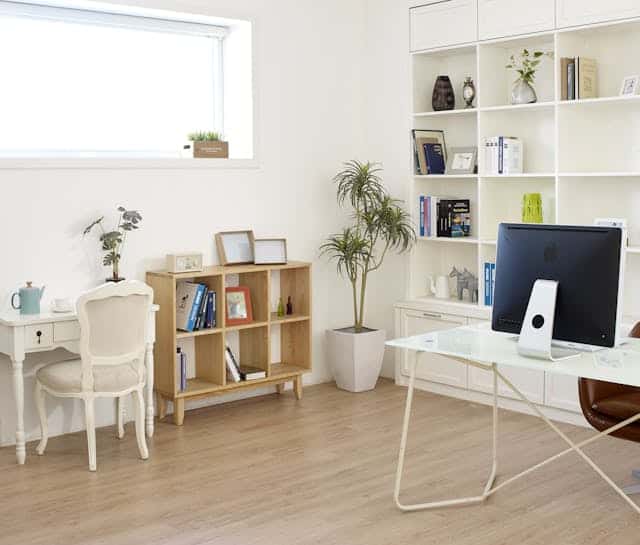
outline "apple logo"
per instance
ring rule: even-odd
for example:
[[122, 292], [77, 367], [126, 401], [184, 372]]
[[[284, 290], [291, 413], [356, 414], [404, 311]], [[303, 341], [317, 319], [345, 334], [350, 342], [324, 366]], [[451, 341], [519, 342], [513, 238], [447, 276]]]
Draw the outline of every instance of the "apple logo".
[[558, 248], [556, 243], [554, 242], [545, 247], [544, 252], [544, 262], [552, 262], [556, 260], [558, 256]]

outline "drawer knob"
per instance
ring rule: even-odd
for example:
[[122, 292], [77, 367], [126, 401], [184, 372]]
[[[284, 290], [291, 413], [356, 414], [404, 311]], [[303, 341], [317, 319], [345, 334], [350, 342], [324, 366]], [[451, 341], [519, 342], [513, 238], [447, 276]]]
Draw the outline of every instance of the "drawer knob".
[[37, 342], [39, 344], [41, 344], [42, 331], [38, 330], [37, 332], [36, 330]]

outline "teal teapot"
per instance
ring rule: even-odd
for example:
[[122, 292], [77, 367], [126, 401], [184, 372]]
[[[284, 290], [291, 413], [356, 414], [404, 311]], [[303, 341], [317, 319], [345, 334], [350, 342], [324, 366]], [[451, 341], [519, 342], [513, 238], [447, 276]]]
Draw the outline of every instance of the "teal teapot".
[[[40, 314], [40, 302], [45, 289], [45, 287], [40, 288], [32, 286], [32, 282], [28, 281], [26, 286], [20, 288], [18, 292], [12, 295], [11, 304], [14, 309], [20, 310], [20, 314], [27, 315], [36, 314]], [[16, 299], [17, 297], [20, 303], [16, 304]]]

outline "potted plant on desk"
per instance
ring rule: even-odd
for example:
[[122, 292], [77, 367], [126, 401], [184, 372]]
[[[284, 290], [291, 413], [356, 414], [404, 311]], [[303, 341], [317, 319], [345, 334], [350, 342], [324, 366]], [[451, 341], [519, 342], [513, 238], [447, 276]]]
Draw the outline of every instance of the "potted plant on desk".
[[372, 163], [361, 163], [355, 160], [344, 164], [345, 169], [336, 175], [334, 180], [337, 185], [337, 198], [339, 205], [353, 208], [353, 224], [344, 228], [341, 233], [330, 236], [321, 246], [321, 253], [335, 260], [338, 272], [350, 282], [352, 290], [354, 321], [353, 326], [327, 331], [329, 356], [332, 363], [337, 386], [342, 389], [354, 392], [368, 391], [374, 388], [381, 370], [386, 334], [384, 330], [371, 329], [364, 326], [365, 298], [369, 274], [379, 269], [389, 251], [404, 252], [410, 249], [416, 240], [416, 234], [408, 212], [400, 206], [400, 202], [390, 197], [383, 186], [378, 173], [382, 170]]
[[119, 265], [122, 251], [126, 238], [128, 232], [139, 229], [139, 224], [142, 220], [141, 214], [135, 210], [127, 210], [120, 205], [117, 209], [119, 214], [118, 224], [113, 230], [107, 231], [103, 225], [104, 216], [100, 217], [84, 229], [83, 236], [89, 234], [94, 228], [98, 227], [101, 231], [99, 239], [102, 249], [105, 253], [103, 257], [103, 266], [112, 266], [112, 276], [106, 279], [107, 282], [119, 282], [125, 279], [119, 276]]

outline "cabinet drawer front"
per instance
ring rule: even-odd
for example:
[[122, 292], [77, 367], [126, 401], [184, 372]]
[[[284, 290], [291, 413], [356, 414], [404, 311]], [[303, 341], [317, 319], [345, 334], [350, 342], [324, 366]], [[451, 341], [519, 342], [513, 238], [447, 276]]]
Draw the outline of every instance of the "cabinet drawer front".
[[573, 377], [548, 373], [545, 377], [545, 405], [573, 412], [580, 413], [581, 409], [579, 398], [578, 379]]
[[560, 28], [595, 23], [640, 16], [640, 3], [636, 0], [557, 0], [557, 26]]
[[411, 33], [411, 50], [415, 51], [477, 41], [477, 7], [476, 0], [445, 0], [410, 9]]
[[80, 327], [78, 322], [74, 321], [70, 321], [66, 322], [59, 322], [54, 324], [54, 330], [53, 337], [55, 343], [78, 340], [80, 337]]
[[[537, 404], [542, 404], [544, 401], [544, 388], [545, 382], [544, 372], [540, 371], [525, 369], [520, 369], [505, 367], [499, 367], [500, 372], [531, 401]], [[493, 393], [493, 372], [471, 367], [469, 371], [469, 389], [486, 393]], [[498, 383], [498, 394], [502, 397], [520, 400], [520, 398], [507, 386], [499, 378]]]
[[53, 324], [49, 323], [42, 324], [27, 326], [25, 328], [25, 349], [29, 350], [41, 348], [46, 348], [52, 346], [53, 342]]
[[539, 0], [535, 2], [528, 0], [478, 0], [478, 17], [479, 39], [484, 40], [522, 34], [552, 30], [555, 24], [555, 0]]

